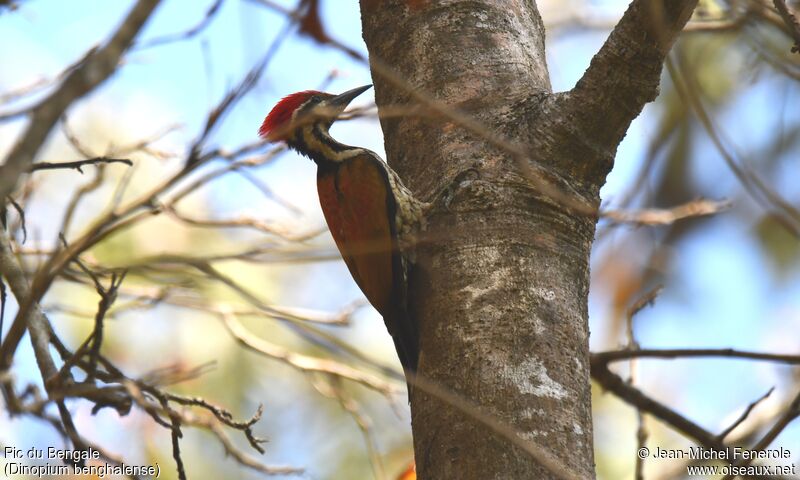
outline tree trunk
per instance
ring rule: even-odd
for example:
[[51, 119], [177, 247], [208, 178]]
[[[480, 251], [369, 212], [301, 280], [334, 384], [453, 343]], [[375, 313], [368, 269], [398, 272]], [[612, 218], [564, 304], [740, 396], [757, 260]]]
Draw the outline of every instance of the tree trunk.
[[[663, 58], [697, 1], [634, 1], [575, 90], [552, 95], [545, 59], [544, 28], [534, 0], [361, 0], [363, 35], [369, 50], [378, 106], [418, 106], [417, 114], [382, 118], [388, 162], [420, 198], [437, 203], [417, 252], [417, 273], [411, 279], [412, 306], [417, 315], [421, 331], [420, 385], [412, 394], [412, 423], [418, 475], [422, 479], [594, 478], [588, 338], [589, 256], [593, 239], [600, 188], [612, 164], [615, 150], [631, 120], [655, 97]], [[430, 383], [456, 395], [516, 434], [502, 436], [474, 411], [466, 411], [424, 385]]]

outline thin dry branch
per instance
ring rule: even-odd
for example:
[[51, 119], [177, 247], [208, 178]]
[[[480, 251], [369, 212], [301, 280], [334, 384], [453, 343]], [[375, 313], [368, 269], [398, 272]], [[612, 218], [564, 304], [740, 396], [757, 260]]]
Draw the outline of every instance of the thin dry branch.
[[[739, 30], [756, 16], [748, 9], [743, 9], [732, 14], [714, 18], [692, 19], [686, 24], [683, 30], [684, 33], [695, 33], [726, 32]], [[588, 13], [582, 4], [580, 8], [575, 8], [571, 15], [565, 17], [556, 22], [545, 22], [549, 34], [552, 29], [555, 35], [559, 35], [560, 31], [575, 28], [611, 31], [617, 23], [617, 18], [604, 18], [592, 13]]]
[[161, 36], [145, 41], [138, 42], [133, 45], [133, 49], [139, 50], [153, 47], [169, 43], [188, 40], [193, 38], [206, 29], [211, 23], [220, 10], [224, 0], [216, 0], [206, 11], [203, 18], [194, 26], [182, 32]]
[[94, 317], [94, 328], [91, 334], [92, 343], [89, 352], [89, 368], [87, 372], [87, 382], [93, 380], [95, 375], [104, 333], [104, 321], [107, 313], [116, 300], [118, 291], [125, 278], [127, 272], [124, 271], [120, 274], [113, 273], [108, 288], [104, 287], [96, 274], [87, 268], [80, 260], [76, 258], [76, 262], [83, 271], [92, 278], [95, 285], [96, 292], [100, 295], [97, 311]]
[[[298, 475], [303, 473], [303, 469], [286, 466], [272, 466], [263, 464], [245, 453], [234, 444], [221, 426], [226, 425], [245, 433], [252, 446], [263, 454], [263, 449], [258, 445], [264, 441], [253, 436], [251, 428], [260, 418], [262, 410], [260, 408], [253, 418], [244, 422], [232, 422], [230, 413], [199, 399], [188, 399], [165, 393], [136, 381], [128, 380], [123, 383], [134, 402], [156, 422], [171, 431], [173, 440], [173, 452], [179, 471], [183, 469], [179, 454], [179, 446], [174, 445], [177, 441], [176, 425], [186, 425], [206, 430], [212, 433], [224, 448], [226, 453], [235, 459], [240, 464], [269, 475]], [[185, 408], [177, 409], [169, 404], [173, 401], [184, 406], [196, 406], [212, 415], [199, 415]], [[168, 421], [161, 417], [168, 417]]]
[[[61, 225], [58, 231], [63, 235], [68, 235], [72, 220], [78, 205], [85, 196], [101, 187], [105, 179], [105, 167], [102, 163], [95, 171], [94, 177], [75, 191], [67, 204], [62, 217]], [[51, 251], [49, 255], [54, 254]]]
[[776, 387], [771, 387], [766, 393], [748, 405], [742, 413], [731, 425], [717, 435], [721, 442], [734, 430], [744, 422], [758, 405], [769, 397], [774, 391]]
[[[18, 217], [18, 225], [22, 235], [22, 243], [25, 243], [27, 239], [27, 231], [26, 218], [24, 209], [16, 200], [9, 198], [8, 202], [14, 209]], [[4, 215], [3, 216], [0, 222], [4, 228], [7, 227], [6, 218], [6, 211], [4, 207], [0, 207], [0, 215]], [[12, 227], [9, 231], [11, 237], [14, 237], [14, 233], [15, 229]]]
[[[23, 86], [4, 92], [0, 94], [0, 105], [7, 103], [16, 101], [23, 97], [33, 94], [60, 81], [66, 71], [61, 73], [61, 74], [54, 78], [39, 78]], [[4, 119], [8, 118], [6, 113], [0, 115], [0, 119]], [[12, 118], [15, 115], [11, 114]]]
[[[222, 429], [223, 425], [242, 432], [252, 447], [263, 454], [263, 449], [260, 445], [263, 441], [255, 436], [252, 429], [263, 413], [261, 406], [252, 418], [244, 421], [235, 421], [231, 413], [200, 398], [190, 398], [166, 392], [155, 386], [175, 383], [196, 377], [206, 370], [205, 365], [186, 371], [170, 368], [158, 370], [139, 380], [131, 379], [106, 358], [98, 353], [97, 362], [93, 361], [87, 347], [89, 339], [73, 353], [51, 332], [52, 343], [65, 362], [65, 368], [79, 368], [86, 372], [94, 371], [96, 380], [89, 380], [79, 383], [71, 383], [71, 375], [61, 375], [62, 383], [52, 382], [51, 395], [46, 399], [37, 399], [38, 403], [24, 404], [23, 409], [30, 412], [41, 411], [48, 402], [55, 402], [60, 405], [68, 398], [82, 398], [94, 403], [93, 414], [105, 407], [112, 407], [121, 415], [126, 415], [133, 404], [140, 406], [156, 423], [172, 431], [173, 439], [182, 424], [209, 430], [217, 437], [229, 454], [242, 464], [266, 473], [270, 472], [288, 474], [299, 473], [303, 470], [290, 467], [273, 467], [261, 464], [236, 448]], [[62, 418], [65, 433], [78, 445], [81, 440], [71, 423], [69, 412], [64, 410], [68, 416]], [[178, 448], [173, 450], [179, 470], [183, 470]], [[193, 407], [207, 413], [201, 416], [191, 412]], [[173, 408], [172, 403], [180, 405], [180, 409]]]
[[323, 378], [313, 383], [319, 393], [327, 397], [336, 399], [339, 403], [343, 410], [351, 416], [361, 432], [365, 444], [375, 480], [384, 480], [387, 478], [377, 441], [372, 420], [363, 410], [359, 402], [349, 393], [344, 389], [340, 378], [331, 376], [330, 378]]
[[[784, 413], [752, 448], [751, 450], [760, 451], [765, 450], [778, 436], [789, 424], [800, 416], [800, 391], [799, 391]], [[755, 456], [748, 456], [735, 465], [741, 468], [749, 465], [755, 460]], [[728, 474], [722, 480], [731, 480], [737, 475]]]
[[271, 224], [264, 221], [249, 217], [244, 216], [234, 219], [218, 220], [194, 218], [177, 211], [174, 207], [165, 205], [163, 211], [173, 218], [188, 225], [205, 228], [249, 228], [268, 235], [276, 236], [284, 240], [292, 242], [300, 242], [312, 239], [326, 232], [327, 228], [318, 228], [305, 232], [295, 233], [285, 226]]
[[248, 72], [236, 87], [230, 90], [209, 113], [202, 130], [191, 146], [185, 164], [187, 169], [204, 159], [200, 153], [202, 148], [217, 125], [227, 114], [258, 82], [272, 59], [288, 36], [289, 32], [293, 26], [293, 22], [289, 22], [277, 35], [264, 54]]
[[[264, 313], [278, 320], [282, 321], [298, 335], [311, 343], [323, 346], [329, 350], [347, 355], [351, 358], [370, 364], [372, 361], [357, 349], [331, 334], [317, 328], [298, 318], [273, 309], [248, 289], [232, 278], [223, 274], [206, 261], [198, 259], [192, 266], [212, 279], [219, 282], [232, 290], [244, 300]], [[391, 374], [396, 372], [384, 369]]]
[[280, 155], [286, 151], [285, 147], [279, 146], [272, 149], [265, 154], [258, 156], [246, 156], [256, 151], [264, 146], [264, 141], [253, 142], [231, 152], [218, 149], [211, 152], [213, 158], [218, 158], [229, 160], [228, 165], [211, 171], [195, 179], [187, 185], [183, 186], [177, 191], [172, 193], [169, 198], [165, 203], [168, 205], [175, 205], [185, 197], [214, 180], [220, 178], [226, 173], [244, 168], [255, 167], [271, 163], [277, 159]]
[[751, 48], [753, 53], [761, 60], [778, 72], [796, 81], [800, 81], [800, 68], [796, 67], [790, 62], [776, 54], [764, 41], [754, 36], [747, 36], [744, 39]]
[[[641, 311], [648, 306], [653, 304], [663, 287], [659, 285], [647, 292], [629, 307], [626, 317], [626, 325], [627, 349], [638, 350], [640, 345], [636, 339], [634, 324], [634, 318]], [[637, 410], [637, 429], [636, 433], [637, 447], [637, 452], [646, 447], [648, 436], [648, 432], [645, 423], [645, 417], [642, 411]], [[640, 455], [636, 455], [635, 460], [635, 480], [644, 480], [644, 466], [645, 458]], [[628, 383], [633, 386], [636, 382], [636, 378], [638, 371], [638, 362], [635, 358], [630, 360], [629, 365], [629, 373]]]
[[660, 225], [669, 225], [683, 219], [712, 215], [719, 213], [728, 209], [733, 205], [729, 200], [718, 200], [697, 199], [669, 209], [647, 209], [632, 211], [617, 210], [613, 209], [601, 211], [600, 216], [607, 218], [616, 223], [628, 223], [651, 226]]
[[[117, 208], [116, 201], [111, 203], [114, 208], [108, 210], [91, 224], [64, 250], [55, 252], [36, 273], [31, 284], [31, 294], [24, 302], [20, 302], [17, 314], [6, 339], [0, 347], [0, 357], [12, 358], [25, 329], [24, 321], [29, 311], [44, 294], [55, 279], [72, 260], [85, 251], [111, 235], [128, 228], [151, 215], [159, 213], [156, 203], [158, 198], [188, 176], [198, 167], [206, 162], [224, 155], [229, 155], [231, 160], [236, 160], [235, 155], [244, 155], [256, 147], [250, 144], [230, 153], [218, 148], [202, 152], [211, 129], [226, 112], [235, 106], [245, 93], [253, 87], [266, 66], [266, 62], [274, 53], [274, 48], [270, 48], [267, 53], [258, 63], [242, 80], [210, 113], [203, 131], [192, 144], [184, 167], [163, 182], [122, 207]], [[114, 198], [122, 199], [119, 193]]]
[[[171, 433], [172, 451], [173, 459], [175, 460], [177, 472], [179, 480], [186, 480], [187, 478], [185, 469], [180, 451], [180, 439], [183, 435], [181, 429], [181, 420], [179, 416], [175, 415], [170, 415], [171, 423], [171, 427], [170, 429]], [[162, 407], [168, 408], [168, 404], [165, 400], [162, 404]]]
[[728, 448], [718, 437], [667, 406], [649, 397], [614, 373], [609, 370], [607, 363], [592, 356], [591, 365], [591, 376], [598, 384], [638, 410], [649, 414], [674, 428], [703, 446], [720, 451], [724, 451]]
[[70, 128], [68, 115], [65, 113], [62, 117], [61, 123], [60, 123], [62, 132], [72, 148], [73, 148], [81, 155], [85, 158], [97, 157], [98, 155], [92, 154], [90, 150]]
[[303, 213], [302, 209], [293, 204], [289, 201], [278, 194], [249, 171], [244, 169], [240, 169], [235, 172], [246, 180], [263, 194], [267, 198], [281, 206], [295, 215], [299, 215]]
[[[668, 358], [703, 356], [716, 356], [774, 361], [792, 363], [800, 363], [800, 356], [794, 356], [763, 354], [726, 349], [686, 349], [682, 350], [628, 350], [591, 354], [591, 376], [598, 384], [641, 412], [650, 414], [705, 447], [725, 452], [731, 447], [724, 442], [725, 437], [742, 422], [763, 399], [771, 392], [748, 406], [740, 417], [733, 424], [718, 435], [714, 435], [669, 407], [648, 396], [611, 371], [608, 366], [610, 362], [633, 358], [661, 357]], [[784, 428], [800, 414], [800, 393], [765, 436], [752, 448], [757, 449], [765, 449]]]
[[56, 90], [31, 110], [28, 126], [6, 157], [5, 162], [0, 167], [0, 198], [4, 198], [15, 190], [19, 177], [29, 168], [53, 126], [72, 103], [87, 94], [107, 79], [117, 70], [120, 59], [131, 44], [134, 38], [159, 4], [161, 0], [138, 0], [111, 38], [101, 47], [90, 50], [66, 76]]
[[800, 23], [794, 13], [789, 8], [784, 0], [773, 0], [773, 3], [780, 16], [787, 28], [794, 41], [794, 44], [791, 49], [791, 53], [800, 53]]
[[231, 312], [220, 311], [219, 316], [223, 321], [224, 325], [235, 340], [246, 348], [271, 358], [279, 360], [301, 371], [308, 372], [317, 372], [331, 375], [361, 384], [380, 393], [388, 398], [399, 392], [398, 387], [376, 376], [330, 359], [312, 357], [295, 352], [251, 335]]
[[[629, 308], [627, 312], [627, 318], [629, 326], [629, 345], [637, 345], [633, 333], [633, 317], [645, 308], [652, 305], [663, 290], [663, 285], [658, 285], [648, 291], [643, 295], [633, 304]], [[635, 350], [639, 350], [638, 345]]]
[[47, 170], [68, 169], [73, 169], [77, 170], [81, 173], [84, 173], [82, 167], [89, 165], [95, 165], [121, 163], [129, 166], [133, 166], [133, 162], [131, 160], [114, 158], [98, 157], [84, 160], [65, 162], [59, 162], [55, 163], [47, 162], [39, 162], [28, 166], [28, 172]]
[[[21, 324], [24, 328], [15, 330], [12, 325], [2, 345], [4, 347], [10, 341], [19, 341], [24, 333], [25, 325], [30, 335], [37, 363], [42, 377], [45, 382], [56, 374], [57, 370], [49, 352], [50, 332], [50, 323], [38, 304], [33, 304]], [[11, 247], [12, 243], [5, 230], [0, 227], [0, 276], [6, 280], [19, 305], [31, 299], [31, 290], [24, 272], [12, 251]], [[0, 347], [0, 371], [6, 371], [11, 365], [13, 358], [13, 351], [5, 351]]]
[[767, 361], [790, 364], [800, 364], [800, 355], [778, 354], [745, 351], [728, 348], [723, 349], [652, 349], [620, 350], [592, 353], [592, 361], [600, 362], [605, 364], [635, 358], [651, 358], [672, 359], [681, 358], [714, 357], [736, 358]]
[[[203, 297], [188, 296], [180, 292], [187, 288], [173, 281], [158, 287], [159, 279], [151, 279], [154, 287], [120, 287], [118, 295], [123, 301], [119, 302], [107, 312], [107, 316], [115, 317], [124, 311], [151, 308], [164, 304], [193, 311], [216, 314], [217, 311], [227, 311], [239, 317], [279, 318], [297, 322], [306, 322], [314, 324], [333, 326], [348, 326], [355, 312], [366, 305], [366, 301], [362, 299], [351, 302], [337, 311], [325, 311], [272, 304], [267, 305], [268, 310], [223, 302], [213, 302]], [[96, 313], [63, 304], [52, 303], [47, 305], [47, 311], [56, 311], [78, 317], [91, 318]], [[65, 271], [65, 279], [88, 287], [92, 287], [92, 282], [76, 272], [67, 276]], [[107, 272], [98, 265], [90, 264], [97, 274], [107, 276]], [[117, 269], [111, 271], [112, 276]]]

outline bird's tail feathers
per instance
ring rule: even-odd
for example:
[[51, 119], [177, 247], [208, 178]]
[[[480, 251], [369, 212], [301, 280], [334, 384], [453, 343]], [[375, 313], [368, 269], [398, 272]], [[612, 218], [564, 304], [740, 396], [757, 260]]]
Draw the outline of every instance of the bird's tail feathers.
[[418, 368], [419, 352], [418, 328], [415, 319], [406, 308], [390, 312], [384, 315], [384, 320], [389, 331], [393, 339], [396, 350], [407, 379], [410, 395], [412, 388], [409, 378], [415, 374]]

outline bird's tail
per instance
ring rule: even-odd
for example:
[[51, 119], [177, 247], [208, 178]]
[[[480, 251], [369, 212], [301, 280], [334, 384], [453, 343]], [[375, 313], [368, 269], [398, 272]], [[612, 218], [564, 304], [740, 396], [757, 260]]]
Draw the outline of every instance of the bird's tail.
[[393, 339], [395, 347], [406, 377], [410, 397], [412, 389], [412, 383], [411, 379], [416, 373], [418, 367], [419, 355], [419, 348], [418, 327], [414, 317], [406, 308], [401, 308], [384, 314], [384, 320], [387, 328]]

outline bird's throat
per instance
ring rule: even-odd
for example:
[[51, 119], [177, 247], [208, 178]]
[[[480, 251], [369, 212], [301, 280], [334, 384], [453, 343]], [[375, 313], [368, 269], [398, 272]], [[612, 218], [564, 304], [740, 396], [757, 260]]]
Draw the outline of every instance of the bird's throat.
[[343, 144], [337, 141], [330, 136], [326, 127], [319, 124], [315, 124], [303, 128], [293, 141], [288, 142], [290, 146], [302, 154], [310, 158], [319, 165], [340, 163], [363, 152], [363, 149]]

